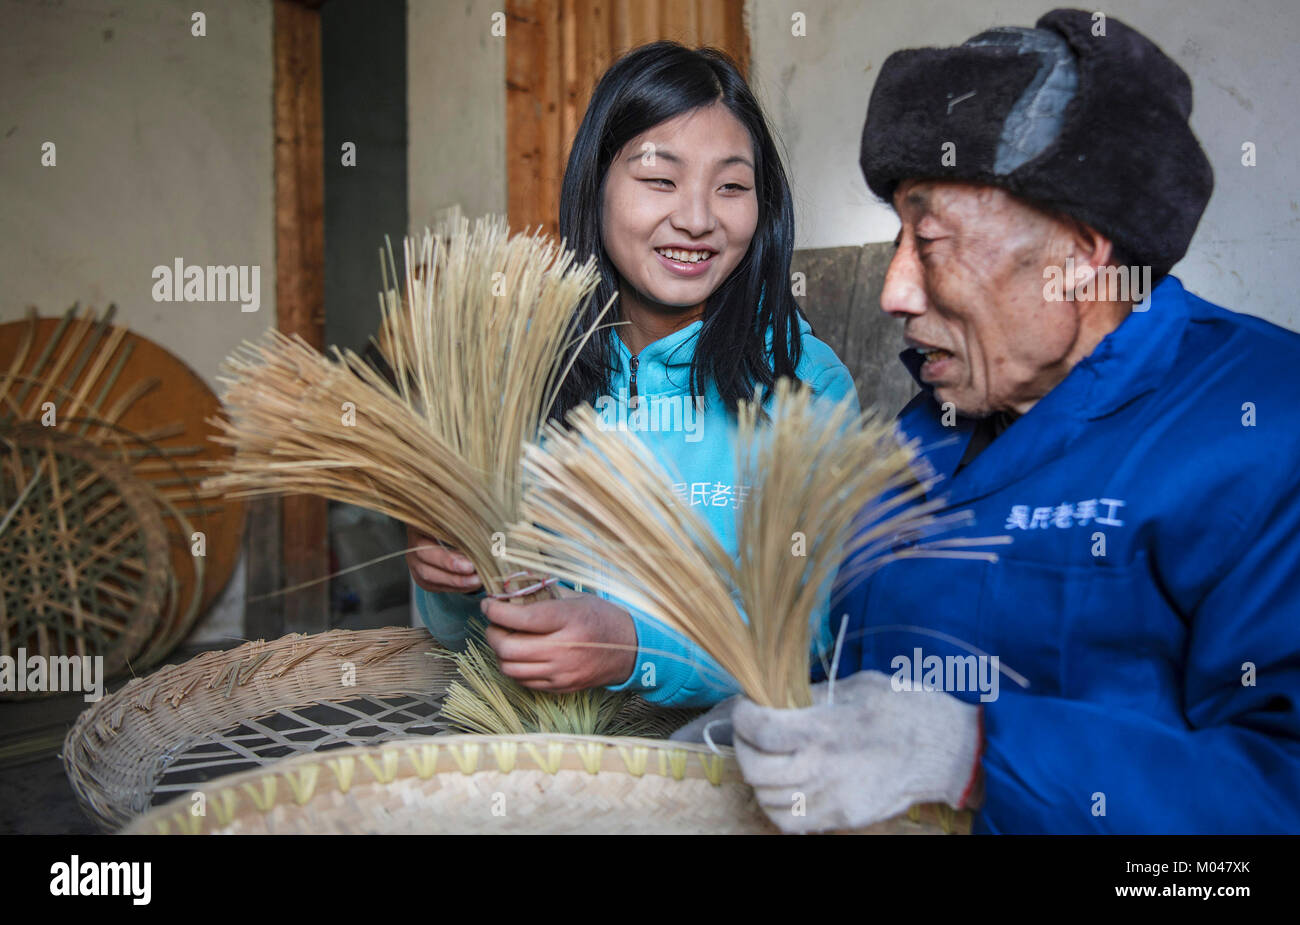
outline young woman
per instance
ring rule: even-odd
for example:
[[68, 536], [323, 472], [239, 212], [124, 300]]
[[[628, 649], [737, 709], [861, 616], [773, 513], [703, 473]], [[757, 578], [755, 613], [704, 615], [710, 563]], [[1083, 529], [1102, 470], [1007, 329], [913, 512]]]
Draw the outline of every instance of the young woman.
[[[794, 238], [791, 194], [777, 151], [759, 106], [734, 64], [720, 52], [661, 42], [637, 48], [614, 64], [600, 80], [572, 147], [562, 187], [560, 231], [579, 256], [597, 255], [603, 281], [589, 308], [592, 315], [615, 293], [619, 324], [592, 338], [576, 359], [553, 414], [560, 418], [578, 403], [591, 402], [609, 425], [635, 431], [670, 473], [681, 502], [699, 510], [728, 550], [736, 552], [735, 517], [748, 488], [735, 482], [736, 403], [783, 376], [797, 377], [830, 401], [856, 396], [851, 376], [829, 347], [814, 337], [790, 294], [790, 267]], [[507, 675], [530, 687], [563, 692], [601, 685], [640, 691], [649, 701], [675, 705], [706, 705], [735, 692], [725, 675], [697, 648], [634, 610], [598, 595], [584, 594], [528, 605], [468, 596], [480, 585], [468, 561], [449, 550], [434, 547], [407, 556], [420, 591], [418, 608], [433, 635], [452, 647], [461, 643], [467, 617], [480, 611], [491, 621], [486, 635]], [[610, 647], [574, 646], [574, 642], [614, 644]], [[416, 535], [410, 545], [433, 543]]]

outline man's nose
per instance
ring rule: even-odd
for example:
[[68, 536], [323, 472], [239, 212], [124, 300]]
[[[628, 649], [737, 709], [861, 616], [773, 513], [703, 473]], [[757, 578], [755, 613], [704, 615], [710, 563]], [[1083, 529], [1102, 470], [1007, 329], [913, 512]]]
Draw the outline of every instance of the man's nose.
[[700, 237], [712, 231], [716, 223], [716, 217], [711, 206], [710, 190], [683, 189], [680, 193], [670, 220], [674, 227], [692, 237]]
[[905, 238], [900, 244], [889, 265], [880, 299], [882, 311], [891, 316], [896, 317], [921, 314], [925, 311], [927, 303], [923, 277], [923, 268], [915, 245]]

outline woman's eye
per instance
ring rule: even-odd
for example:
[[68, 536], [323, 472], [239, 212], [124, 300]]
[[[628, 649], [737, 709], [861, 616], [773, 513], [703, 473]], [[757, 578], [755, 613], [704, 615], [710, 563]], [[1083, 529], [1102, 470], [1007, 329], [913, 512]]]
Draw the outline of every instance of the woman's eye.
[[722, 189], [728, 191], [746, 192], [751, 188], [738, 183], [723, 184]]
[[653, 186], [656, 186], [660, 188], [671, 188], [673, 185], [672, 181], [665, 178], [648, 178], [643, 181]]

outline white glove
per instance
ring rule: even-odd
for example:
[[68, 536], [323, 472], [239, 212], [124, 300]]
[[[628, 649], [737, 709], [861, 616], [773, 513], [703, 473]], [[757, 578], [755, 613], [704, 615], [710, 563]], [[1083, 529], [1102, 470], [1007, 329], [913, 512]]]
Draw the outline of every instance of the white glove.
[[813, 685], [815, 707], [795, 710], [765, 708], [743, 698], [731, 713], [737, 758], [746, 781], [755, 788], [758, 801], [774, 824], [787, 834], [860, 828], [901, 814], [916, 803], [942, 802], [961, 810], [969, 801], [978, 768], [982, 737], [980, 708], [938, 691], [893, 690], [887, 673], [865, 671], [835, 682], [833, 704], [826, 705], [826, 683]]
[[669, 736], [669, 740], [702, 743], [706, 743], [705, 730], [708, 727], [708, 740], [715, 745], [732, 745], [733, 741], [731, 715], [734, 708], [741, 699], [741, 695], [735, 695], [720, 702], [707, 711], [679, 728]]

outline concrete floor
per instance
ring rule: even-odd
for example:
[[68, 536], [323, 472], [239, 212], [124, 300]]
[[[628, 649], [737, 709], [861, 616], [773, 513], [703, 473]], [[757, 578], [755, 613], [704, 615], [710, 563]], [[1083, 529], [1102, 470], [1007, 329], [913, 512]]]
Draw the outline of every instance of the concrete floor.
[[[63, 739], [80, 712], [88, 706], [79, 692], [52, 697], [0, 703], [0, 834], [97, 834], [98, 828], [80, 809], [59, 757]], [[107, 685], [109, 693], [121, 687], [125, 679]]]
[[[60, 755], [64, 738], [81, 711], [88, 707], [81, 692], [55, 696], [0, 702], [0, 834], [99, 834], [99, 828], [82, 812], [67, 778]], [[169, 663], [181, 662], [206, 649], [222, 646], [208, 646], [201, 648], [180, 648], [165, 660]], [[106, 694], [118, 690], [129, 678], [120, 678], [106, 684]]]
[[[65, 695], [25, 700], [0, 702], [0, 834], [99, 834], [98, 826], [82, 812], [68, 780], [60, 756], [63, 740], [79, 713], [88, 706], [79, 692]], [[339, 622], [339, 628], [361, 629], [411, 625], [409, 605], [403, 604], [376, 613], [352, 615]], [[179, 648], [164, 661], [175, 665], [205, 650], [228, 648], [224, 644]], [[117, 691], [128, 678], [120, 678], [106, 684], [107, 693]]]

